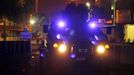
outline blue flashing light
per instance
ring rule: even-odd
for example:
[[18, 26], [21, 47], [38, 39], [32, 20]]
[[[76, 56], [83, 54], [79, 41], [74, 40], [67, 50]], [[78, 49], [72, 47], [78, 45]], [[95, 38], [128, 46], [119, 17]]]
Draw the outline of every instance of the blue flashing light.
[[95, 41], [91, 41], [92, 44], [96, 45], [97, 43]]
[[76, 56], [75, 54], [71, 54], [70, 57], [74, 59]]
[[94, 23], [89, 23], [90, 28], [95, 28], [96, 26], [96, 24]]
[[95, 39], [98, 40], [99, 40], [97, 36], [95, 34]]
[[44, 54], [42, 53], [39, 55], [42, 57], [44, 57]]
[[61, 39], [61, 35], [59, 34], [57, 34], [56, 38], [59, 39]]
[[63, 21], [59, 21], [58, 23], [58, 27], [63, 28], [64, 28], [66, 23]]
[[95, 28], [96, 27], [96, 23], [94, 22], [92, 22], [88, 24], [90, 28]]

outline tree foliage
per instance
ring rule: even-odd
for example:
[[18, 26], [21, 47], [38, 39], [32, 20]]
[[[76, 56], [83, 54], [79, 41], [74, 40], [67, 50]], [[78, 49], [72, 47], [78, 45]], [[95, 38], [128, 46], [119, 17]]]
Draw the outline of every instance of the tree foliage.
[[20, 15], [24, 13], [28, 13], [32, 8], [32, 0], [1, 0], [0, 5], [0, 17], [5, 16], [9, 18], [10, 20], [17, 21], [18, 20]]

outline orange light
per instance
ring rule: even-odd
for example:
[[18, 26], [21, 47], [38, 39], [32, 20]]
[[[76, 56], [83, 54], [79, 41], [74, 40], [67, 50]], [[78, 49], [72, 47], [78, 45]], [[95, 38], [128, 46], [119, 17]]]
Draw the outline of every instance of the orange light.
[[105, 45], [105, 48], [109, 49], [110, 48], [109, 45]]
[[98, 0], [95, 0], [95, 2], [98, 2]]
[[67, 49], [66, 45], [62, 44], [61, 44], [58, 49], [59, 52], [61, 53], [65, 53]]
[[58, 44], [56, 42], [53, 46], [54, 48], [58, 48]]
[[106, 24], [112, 24], [113, 21], [112, 20], [108, 20], [107, 22], [106, 20]]

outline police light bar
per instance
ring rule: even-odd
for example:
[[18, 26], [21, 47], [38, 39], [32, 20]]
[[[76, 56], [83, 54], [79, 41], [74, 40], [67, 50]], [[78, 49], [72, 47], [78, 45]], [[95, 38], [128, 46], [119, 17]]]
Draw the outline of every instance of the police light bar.
[[96, 23], [92, 22], [88, 24], [90, 28], [95, 28], [96, 27]]
[[65, 27], [66, 23], [63, 21], [59, 21], [58, 23], [58, 27], [63, 28]]
[[61, 35], [59, 34], [57, 34], [56, 37], [57, 39], [61, 39]]

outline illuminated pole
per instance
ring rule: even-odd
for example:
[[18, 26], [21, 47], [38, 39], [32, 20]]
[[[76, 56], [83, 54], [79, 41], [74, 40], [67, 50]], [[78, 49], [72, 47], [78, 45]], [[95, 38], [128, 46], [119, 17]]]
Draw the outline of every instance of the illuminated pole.
[[36, 10], [36, 13], [38, 13], [38, 0], [36, 0], [35, 4], [36, 2], [36, 8], [35, 6]]
[[4, 33], [3, 31], [4, 34], [3, 41], [6, 41], [6, 22], [5, 24], [6, 19], [4, 19]]
[[[87, 3], [85, 4], [88, 9], [89, 10], [90, 9], [91, 5], [89, 2], [85, 2]], [[90, 13], [88, 10], [88, 20], [86, 21], [89, 21], [91, 17]]]
[[116, 0], [114, 0], [113, 5], [113, 25], [115, 25], [116, 21]]
[[[113, 5], [113, 25], [116, 26], [116, 0], [114, 0]], [[114, 41], [115, 43], [116, 35], [116, 31], [114, 27], [114, 34], [113, 32], [114, 37]]]
[[30, 13], [29, 25], [29, 31], [32, 32], [32, 28], [35, 23], [36, 23], [36, 19], [32, 17], [34, 16], [31, 14]]

